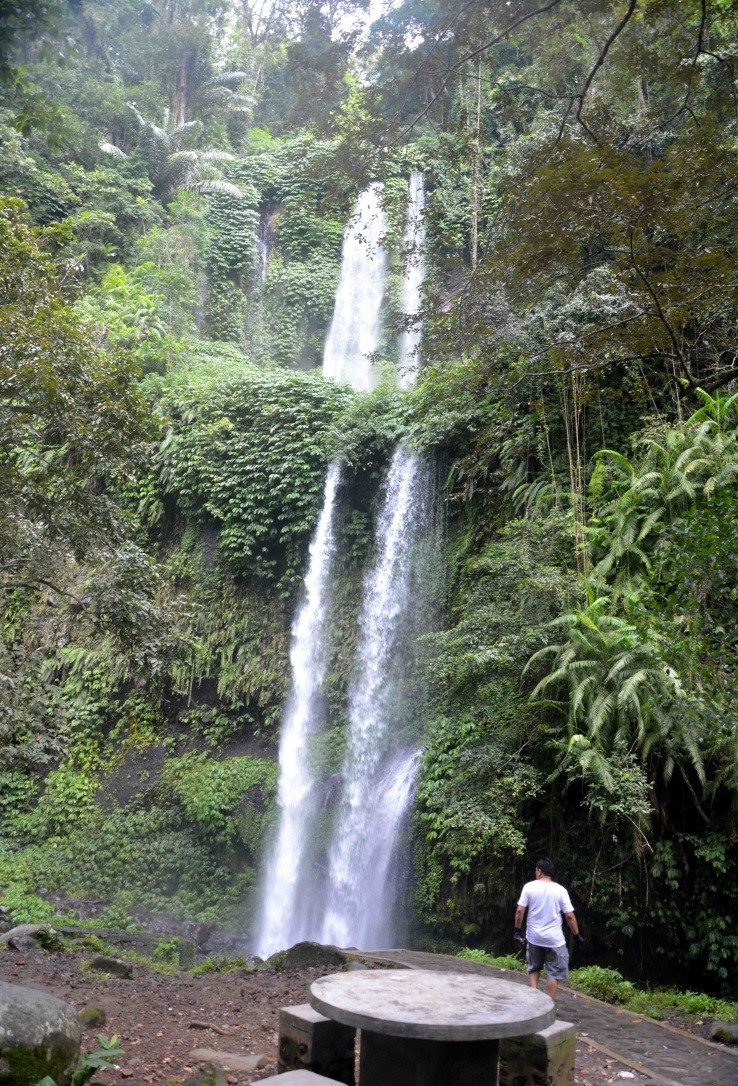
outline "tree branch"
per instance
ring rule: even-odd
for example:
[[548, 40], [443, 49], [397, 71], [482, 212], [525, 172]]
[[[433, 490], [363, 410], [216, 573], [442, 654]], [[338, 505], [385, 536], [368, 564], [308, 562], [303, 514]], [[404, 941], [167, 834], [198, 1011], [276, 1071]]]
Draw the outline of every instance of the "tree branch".
[[73, 593], [67, 590], [61, 588], [57, 585], [41, 577], [28, 580], [24, 580], [12, 582], [0, 581], [0, 591], [21, 588], [26, 588], [31, 590], [35, 590], [41, 585], [49, 588], [61, 595], [65, 596], [78, 606], [82, 606], [82, 600]]
[[604, 63], [610, 49], [622, 32], [634, 13], [637, 6], [638, 0], [630, 0], [629, 6], [625, 14], [606, 40], [600, 51], [598, 56], [585, 81], [582, 91], [572, 96], [570, 104], [565, 114], [556, 143], [561, 139], [569, 113], [574, 102], [578, 102], [575, 119], [590, 137], [594, 143], [598, 144], [599, 140], [583, 120], [582, 113], [586, 97], [597, 73]]
[[[446, 89], [453, 74], [467, 62], [477, 57], [502, 41], [518, 27], [527, 21], [541, 14], [548, 12], [560, 4], [563, 0], [550, 0], [550, 2], [533, 11], [521, 16], [503, 31], [484, 44], [473, 49], [460, 59], [450, 66], [442, 80], [439, 88], [432, 95], [425, 107], [404, 129], [393, 142], [395, 143], [412, 132], [414, 128], [427, 114]], [[433, 47], [442, 39], [440, 35]], [[420, 68], [414, 79], [419, 74]]]

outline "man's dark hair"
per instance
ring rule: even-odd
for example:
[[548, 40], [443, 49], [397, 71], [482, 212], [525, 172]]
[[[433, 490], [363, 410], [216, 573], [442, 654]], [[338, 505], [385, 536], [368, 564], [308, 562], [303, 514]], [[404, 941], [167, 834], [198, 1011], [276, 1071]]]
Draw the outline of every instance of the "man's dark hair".
[[555, 871], [555, 867], [552, 861], [549, 858], [543, 857], [537, 860], [535, 865], [536, 869], [541, 871], [543, 875], [553, 878]]

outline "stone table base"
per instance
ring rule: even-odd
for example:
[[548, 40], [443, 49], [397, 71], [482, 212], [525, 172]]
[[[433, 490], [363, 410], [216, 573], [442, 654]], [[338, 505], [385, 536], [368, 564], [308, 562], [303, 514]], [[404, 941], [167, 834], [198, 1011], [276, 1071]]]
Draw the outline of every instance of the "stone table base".
[[361, 1034], [359, 1079], [361, 1086], [455, 1086], [497, 1086], [498, 1040], [468, 1041], [431, 1041], [424, 1039], [401, 1038], [362, 1029]]

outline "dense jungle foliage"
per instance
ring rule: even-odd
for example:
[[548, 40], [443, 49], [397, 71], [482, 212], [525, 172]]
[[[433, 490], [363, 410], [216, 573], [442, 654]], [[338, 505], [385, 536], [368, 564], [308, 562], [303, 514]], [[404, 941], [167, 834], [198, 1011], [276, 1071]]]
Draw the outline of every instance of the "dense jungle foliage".
[[[341, 536], [323, 773], [339, 765], [359, 578], [371, 551], [378, 490], [393, 446], [402, 437], [440, 465], [445, 577], [432, 570], [437, 616], [418, 649], [424, 754], [413, 825], [415, 943], [508, 950], [513, 906], [537, 854], [554, 855], [587, 936], [586, 960], [617, 966], [633, 978], [671, 977], [736, 995], [738, 948], [734, 886], [738, 881], [738, 339], [738, 87], [738, 13], [732, 0], [397, 1], [369, 8], [368, 0], [17, 0], [0, 11], [0, 895], [18, 920], [95, 905], [107, 923], [129, 924], [149, 912], [247, 927], [264, 835], [274, 816], [276, 737], [289, 679], [288, 637], [329, 459], [343, 459]], [[388, 379], [367, 396], [324, 380], [318, 370], [339, 274], [342, 235], [359, 190], [377, 177], [385, 182], [390, 270], [381, 359]], [[425, 171], [427, 240], [421, 373], [414, 390], [395, 390], [407, 176]]]

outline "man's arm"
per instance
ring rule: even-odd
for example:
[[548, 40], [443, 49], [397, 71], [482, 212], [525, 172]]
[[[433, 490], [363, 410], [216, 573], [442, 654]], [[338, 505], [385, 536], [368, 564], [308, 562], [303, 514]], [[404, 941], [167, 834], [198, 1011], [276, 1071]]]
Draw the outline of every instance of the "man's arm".
[[525, 936], [522, 929], [523, 918], [525, 913], [526, 907], [525, 905], [518, 904], [515, 915], [514, 938], [516, 942], [521, 944], [525, 942]]
[[573, 911], [569, 912], [564, 912], [564, 916], [570, 929], [574, 936], [576, 944], [580, 947], [583, 946], [585, 941], [583, 936], [581, 935], [576, 917]]

